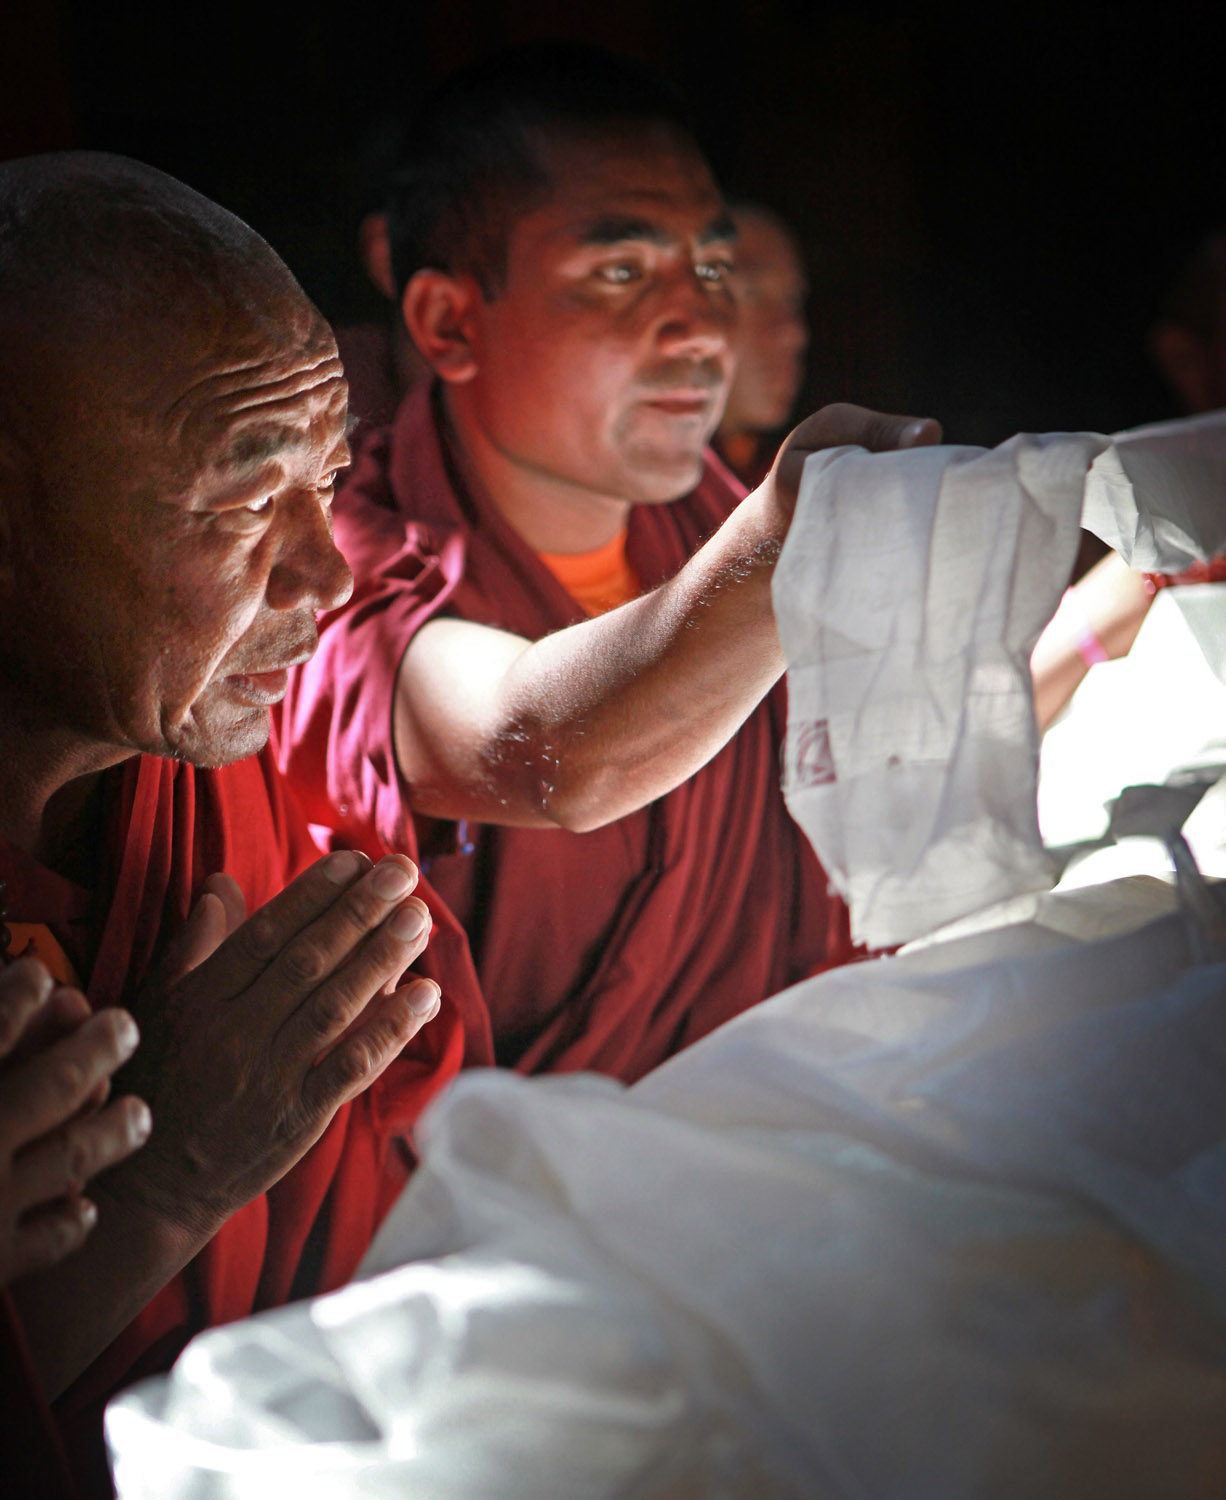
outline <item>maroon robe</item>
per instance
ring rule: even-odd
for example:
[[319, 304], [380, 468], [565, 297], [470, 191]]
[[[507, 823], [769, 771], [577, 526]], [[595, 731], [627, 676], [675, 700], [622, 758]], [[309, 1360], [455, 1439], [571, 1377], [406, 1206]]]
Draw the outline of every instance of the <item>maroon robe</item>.
[[[336, 540], [359, 580], [351, 603], [323, 619], [321, 649], [293, 678], [279, 727], [279, 757], [311, 819], [336, 824], [362, 847], [418, 850], [438, 891], [465, 927], [491, 1018], [496, 1060], [526, 1072], [596, 1069], [630, 1081], [749, 1006], [815, 970], [853, 958], [846, 913], [781, 799], [778, 768], [785, 718], [782, 684], [713, 760], [678, 789], [603, 829], [583, 834], [420, 821], [415, 828], [391, 747], [392, 702], [399, 663], [415, 630], [439, 612], [535, 638], [582, 619], [583, 612], [484, 496], [460, 494], [442, 444], [430, 391], [422, 387], [405, 398], [392, 429], [370, 435], [335, 505]], [[716, 459], [709, 458], [696, 491], [673, 504], [634, 506], [628, 534], [628, 561], [646, 589], [673, 575], [737, 504], [743, 492]]]
[[[436, 923], [435, 940], [415, 968], [441, 980], [443, 1007], [371, 1088], [340, 1108], [319, 1140], [282, 1179], [230, 1218], [187, 1268], [169, 1282], [56, 1405], [83, 1493], [109, 1493], [101, 1447], [101, 1409], [105, 1400], [134, 1379], [167, 1369], [193, 1333], [299, 1296], [332, 1290], [350, 1278], [410, 1170], [404, 1144], [420, 1111], [458, 1069], [462, 1050], [461, 1008], [449, 996], [463, 987], [467, 954], [461, 932], [424, 887]], [[224, 870], [237, 880], [253, 912], [319, 855], [296, 805], [288, 797], [269, 753], [221, 769], [204, 771], [153, 757], [134, 758], [108, 777], [105, 868], [98, 893], [85, 892], [0, 840], [0, 873], [8, 882], [8, 905], [13, 919], [47, 922], [86, 981], [86, 995], [94, 1007], [131, 1002], [166, 932], [184, 920], [206, 875]]]
[[76, 1493], [58, 1431], [35, 1376], [18, 1321], [7, 1292], [0, 1290], [0, 1491], [7, 1500], [69, 1500]]

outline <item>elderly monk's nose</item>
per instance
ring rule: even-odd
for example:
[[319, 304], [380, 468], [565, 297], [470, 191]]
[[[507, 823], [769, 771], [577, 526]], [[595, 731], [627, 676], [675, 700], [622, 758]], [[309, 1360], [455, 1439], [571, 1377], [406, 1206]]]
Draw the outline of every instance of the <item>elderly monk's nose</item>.
[[293, 517], [288, 520], [279, 555], [268, 575], [267, 598], [271, 607], [280, 610], [310, 609], [323, 612], [338, 607], [348, 600], [353, 590], [353, 576], [344, 558], [334, 545], [326, 511], [315, 498], [304, 497], [305, 503], [294, 507]]

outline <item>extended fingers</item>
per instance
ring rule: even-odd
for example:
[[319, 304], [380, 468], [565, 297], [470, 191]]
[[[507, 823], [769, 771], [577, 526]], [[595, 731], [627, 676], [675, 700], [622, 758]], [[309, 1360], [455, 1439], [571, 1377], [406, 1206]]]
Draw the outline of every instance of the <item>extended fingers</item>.
[[97, 1209], [91, 1201], [83, 1197], [75, 1196], [57, 1202], [39, 1210], [14, 1227], [8, 1254], [3, 1268], [6, 1280], [38, 1271], [55, 1264], [80, 1247], [97, 1221]]
[[151, 1128], [151, 1114], [143, 1101], [129, 1095], [37, 1139], [21, 1151], [13, 1161], [10, 1176], [10, 1189], [15, 1210], [20, 1214], [68, 1195], [79, 1193], [90, 1178], [127, 1157], [147, 1141]]
[[385, 920], [393, 910], [409, 896], [417, 882], [417, 870], [410, 860], [401, 856], [389, 856], [347, 888], [325, 913], [299, 934], [286, 946], [277, 962], [278, 969], [291, 986], [317, 985], [351, 954], [356, 945]]
[[98, 1088], [134, 1051], [140, 1036], [130, 1015], [121, 1010], [107, 1009], [88, 1019], [72, 1033], [14, 1068], [0, 1086], [0, 1149], [11, 1155], [25, 1144], [70, 1120], [90, 1099]]
[[218, 977], [223, 987], [233, 994], [248, 986], [276, 961], [295, 937], [332, 909], [371, 866], [368, 858], [356, 851], [337, 851], [319, 860], [238, 927], [224, 945], [217, 959], [224, 964], [224, 974]]
[[224, 936], [229, 936], [247, 917], [246, 901], [241, 888], [233, 877], [223, 872], [209, 875], [203, 883], [202, 889], [203, 893], [215, 896], [223, 906], [225, 927]]
[[278, 1040], [294, 1055], [314, 1059], [345, 1033], [377, 993], [396, 980], [424, 949], [428, 941], [431, 920], [428, 908], [417, 898], [403, 900], [407, 888], [392, 878], [395, 867], [383, 864], [372, 873], [365, 893], [355, 889], [362, 926], [373, 929], [363, 936], [351, 926], [329, 933], [311, 931], [312, 952], [333, 951], [338, 938], [343, 945], [342, 957], [328, 974], [286, 1019]]
[[935, 419], [870, 413], [871, 418], [860, 441], [871, 452], [886, 452], [902, 449], [940, 444], [943, 428]]
[[182, 930], [168, 949], [158, 969], [158, 983], [169, 986], [209, 958], [242, 923], [246, 915], [245, 898], [236, 881], [228, 874], [218, 873], [205, 878], [201, 893]]
[[416, 977], [389, 995], [381, 995], [369, 1005], [359, 1024], [307, 1077], [303, 1092], [305, 1106], [311, 1111], [330, 1111], [370, 1086], [420, 1030], [438, 1014], [442, 997], [435, 982]]
[[52, 978], [42, 963], [35, 958], [23, 958], [8, 966], [0, 967], [0, 1057], [8, 1055], [15, 1048], [37, 1013], [50, 997], [53, 986]]
[[939, 443], [942, 435], [941, 425], [932, 419], [882, 413], [848, 403], [835, 403], [823, 408], [799, 424], [781, 446], [781, 457], [792, 455], [795, 461], [801, 461], [810, 452], [841, 446], [859, 446], [875, 453]]
[[28, 1026], [18, 1046], [12, 1055], [15, 1059], [29, 1055], [34, 1050], [41, 1050], [74, 1031], [91, 1016], [92, 1012], [88, 1002], [79, 990], [65, 986], [57, 986], [46, 1003], [41, 1007]]
[[781, 447], [767, 484], [772, 485], [776, 501], [787, 517], [792, 516], [804, 463], [811, 453], [830, 448], [854, 446], [877, 452], [932, 445], [941, 442], [942, 429], [936, 420], [884, 414], [847, 403], [836, 403], [823, 408], [799, 424], [785, 440]]

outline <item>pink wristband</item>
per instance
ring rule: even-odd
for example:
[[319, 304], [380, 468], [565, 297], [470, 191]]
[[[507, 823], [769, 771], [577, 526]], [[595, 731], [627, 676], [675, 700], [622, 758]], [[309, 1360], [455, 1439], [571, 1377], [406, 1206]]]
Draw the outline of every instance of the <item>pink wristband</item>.
[[1105, 649], [1091, 626], [1083, 606], [1074, 589], [1070, 587], [1061, 598], [1060, 612], [1064, 614], [1073, 633], [1074, 646], [1087, 668], [1110, 659]]
[[1087, 621], [1081, 621], [1078, 626], [1075, 638], [1075, 645], [1079, 655], [1088, 667], [1110, 660], [1105, 649]]

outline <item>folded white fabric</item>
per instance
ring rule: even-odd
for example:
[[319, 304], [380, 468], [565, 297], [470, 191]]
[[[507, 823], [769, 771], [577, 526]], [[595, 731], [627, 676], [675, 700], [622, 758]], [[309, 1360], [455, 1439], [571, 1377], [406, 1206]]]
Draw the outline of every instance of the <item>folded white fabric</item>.
[[[751, 1010], [629, 1090], [590, 1075], [529, 1080], [493, 1071], [465, 1075], [426, 1119], [422, 1165], [367, 1257], [376, 1280], [200, 1336], [166, 1380], [141, 1386], [110, 1407], [108, 1424], [121, 1500], [264, 1500], [270, 1490], [306, 1500], [412, 1495], [417, 1500], [890, 1500], [1079, 1495], [1215, 1497], [1226, 1465], [1226, 967], [1190, 968], [1187, 928], [1172, 918], [1111, 941], [1081, 946], [1045, 928], [1026, 956], [973, 964], [961, 944], [827, 973]], [[995, 942], [1014, 956], [1026, 944], [1011, 930]]]
[[1082, 525], [1101, 538], [1137, 570], [1177, 573], [1226, 549], [1226, 411], [1193, 418], [1149, 425], [1115, 435], [1109, 446], [1096, 458], [1086, 481]]
[[944, 447], [880, 454], [845, 448], [812, 455], [805, 463], [796, 514], [774, 578], [774, 608], [788, 663], [789, 717], [784, 786], [789, 806], [851, 909], [853, 936], [875, 948], [899, 944], [1010, 896], [1049, 886], [1056, 872], [1042, 849], [1036, 812], [1038, 737], [1033, 716], [1029, 657], [1068, 580], [1081, 518], [1138, 566], [1176, 570], [1226, 544], [1226, 415], [1144, 429], [1112, 439], [1098, 434], [1021, 435], [993, 450]]

